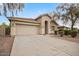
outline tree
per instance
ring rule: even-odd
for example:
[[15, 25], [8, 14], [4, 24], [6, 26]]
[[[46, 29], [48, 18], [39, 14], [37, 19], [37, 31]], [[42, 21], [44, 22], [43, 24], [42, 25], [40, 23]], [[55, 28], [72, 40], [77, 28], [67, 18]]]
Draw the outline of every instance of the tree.
[[10, 12], [11, 15], [9, 16], [14, 16], [16, 12], [16, 15], [18, 11], [22, 11], [24, 7], [24, 4], [22, 3], [2, 3], [0, 6], [0, 15], [3, 15], [7, 17]]
[[0, 26], [4, 28], [5, 30], [5, 35], [10, 35], [10, 25], [5, 24], [7, 23], [2, 23]]
[[61, 4], [58, 6], [57, 5], [56, 11], [57, 9], [57, 14], [56, 12], [57, 16], [54, 17], [57, 17], [59, 20], [60, 18], [66, 22], [68, 22], [70, 19], [71, 23], [71, 30], [73, 30], [73, 28], [77, 21], [79, 16], [79, 4], [75, 4], [71, 3], [70, 4], [67, 3]]
[[4, 23], [2, 23], [1, 26], [5, 28], [9, 26]]
[[[4, 3], [0, 4], [0, 16], [5, 16], [7, 18], [10, 14], [10, 16], [14, 16], [16, 14], [17, 16], [17, 13], [23, 11], [24, 5], [23, 3]], [[6, 25], [4, 22], [1, 26], [3, 26], [5, 29], [5, 34], [8, 35], [10, 34], [10, 25]]]

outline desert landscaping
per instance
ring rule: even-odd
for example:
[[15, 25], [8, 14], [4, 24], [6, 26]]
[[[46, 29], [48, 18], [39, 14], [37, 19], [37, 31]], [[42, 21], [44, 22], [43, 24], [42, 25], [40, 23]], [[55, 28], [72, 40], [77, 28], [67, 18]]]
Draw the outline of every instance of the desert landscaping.
[[11, 51], [14, 39], [13, 37], [7, 36], [0, 36], [0, 56], [10, 56]]

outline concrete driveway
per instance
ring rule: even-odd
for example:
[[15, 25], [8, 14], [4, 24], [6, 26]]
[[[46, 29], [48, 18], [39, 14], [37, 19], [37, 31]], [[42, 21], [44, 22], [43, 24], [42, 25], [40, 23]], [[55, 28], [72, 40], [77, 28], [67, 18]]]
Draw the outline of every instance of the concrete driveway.
[[59, 39], [53, 36], [52, 37], [48, 35], [32, 35], [30, 36], [16, 36], [14, 42], [11, 54], [11, 56], [79, 56], [79, 43], [72, 42], [64, 40]]

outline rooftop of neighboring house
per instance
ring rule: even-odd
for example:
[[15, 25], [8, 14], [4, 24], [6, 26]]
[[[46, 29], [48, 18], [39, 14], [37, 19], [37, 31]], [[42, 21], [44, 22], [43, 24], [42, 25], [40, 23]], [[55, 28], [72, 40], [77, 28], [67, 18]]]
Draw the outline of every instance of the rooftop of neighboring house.
[[58, 26], [58, 28], [61, 28], [70, 29], [70, 27], [62, 26]]

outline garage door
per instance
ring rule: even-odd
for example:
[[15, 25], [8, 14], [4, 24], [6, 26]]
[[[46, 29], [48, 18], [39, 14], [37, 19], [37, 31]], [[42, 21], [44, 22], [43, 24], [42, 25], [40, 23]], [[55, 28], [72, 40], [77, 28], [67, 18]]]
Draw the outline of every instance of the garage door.
[[17, 23], [16, 28], [16, 35], [34, 35], [38, 34], [38, 26], [34, 26], [26, 25], [18, 25]]

